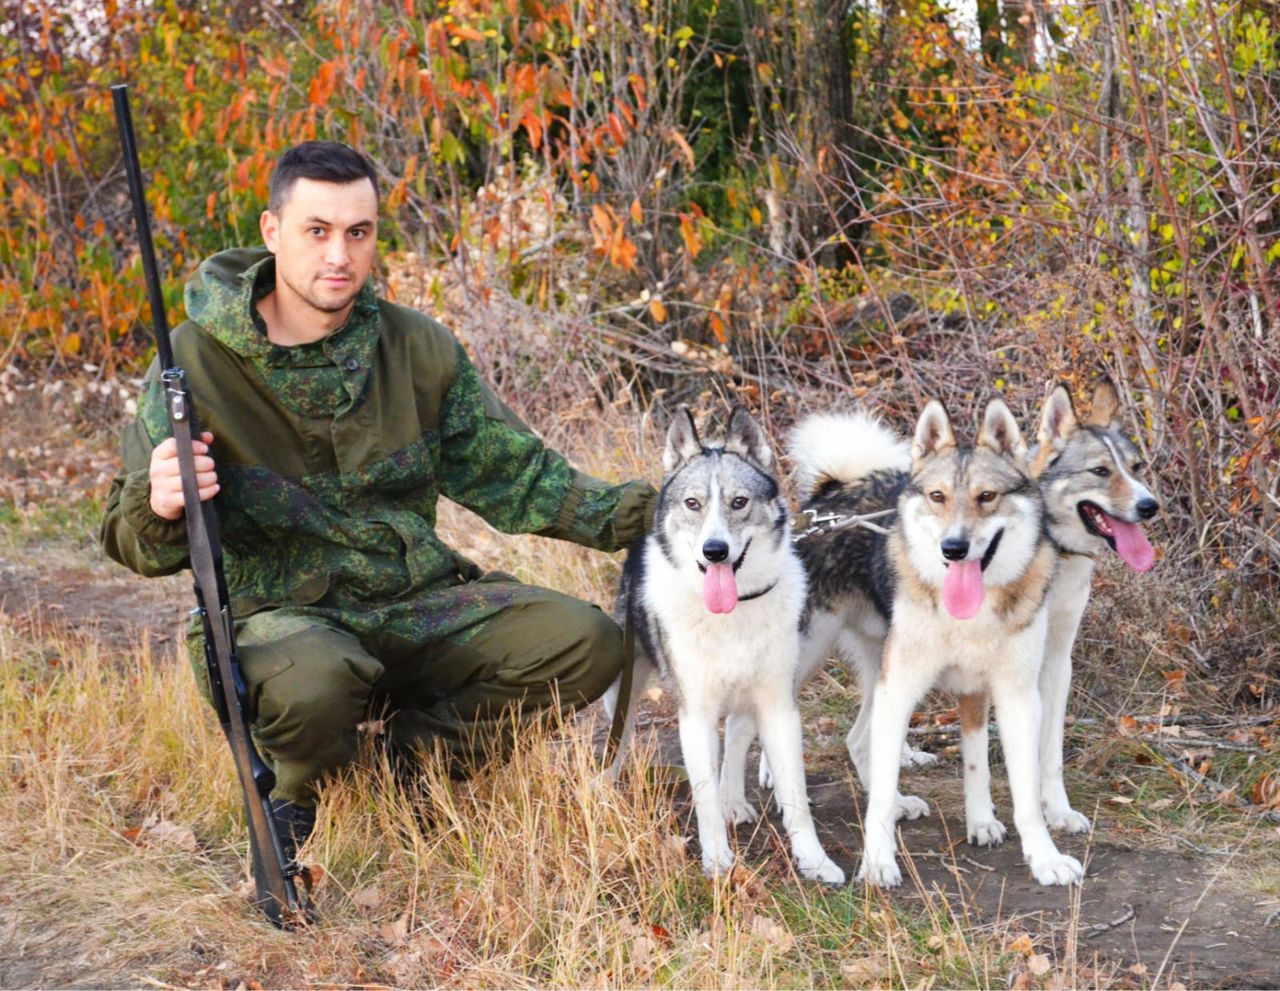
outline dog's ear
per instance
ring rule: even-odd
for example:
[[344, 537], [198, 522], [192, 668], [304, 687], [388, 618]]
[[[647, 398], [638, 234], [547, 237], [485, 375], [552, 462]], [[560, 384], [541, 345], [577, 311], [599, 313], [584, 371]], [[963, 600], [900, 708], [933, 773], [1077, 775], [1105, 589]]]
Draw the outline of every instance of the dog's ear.
[[700, 453], [703, 449], [692, 414], [687, 405], [681, 404], [677, 409], [668, 430], [663, 458], [664, 470], [669, 473], [682, 464]]
[[733, 408], [729, 420], [724, 443], [725, 452], [736, 454], [767, 469], [771, 465], [773, 457], [772, 452], [763, 432], [743, 406], [738, 405]]
[[1080, 425], [1069, 390], [1064, 384], [1057, 384], [1047, 395], [1043, 405], [1037, 433], [1037, 442], [1044, 447], [1059, 451], [1077, 430]]
[[949, 416], [941, 403], [931, 399], [922, 412], [918, 420], [912, 442], [912, 454], [913, 462], [917, 467], [921, 461], [932, 455], [956, 446], [956, 440]]
[[987, 405], [983, 413], [981, 426], [978, 433], [977, 443], [1000, 455], [1020, 460], [1025, 458], [1028, 450], [1018, 423], [1006, 403], [1001, 398], [993, 398]]
[[1089, 426], [1106, 427], [1115, 419], [1120, 407], [1120, 399], [1119, 394], [1113, 382], [1109, 376], [1104, 376], [1096, 388], [1093, 396], [1090, 413], [1086, 421]]
[[1037, 446], [1036, 456], [1031, 466], [1031, 476], [1038, 478], [1057, 454], [1064, 449], [1068, 441], [1079, 428], [1079, 422], [1069, 390], [1064, 384], [1057, 384], [1048, 391], [1042, 408], [1037, 430]]

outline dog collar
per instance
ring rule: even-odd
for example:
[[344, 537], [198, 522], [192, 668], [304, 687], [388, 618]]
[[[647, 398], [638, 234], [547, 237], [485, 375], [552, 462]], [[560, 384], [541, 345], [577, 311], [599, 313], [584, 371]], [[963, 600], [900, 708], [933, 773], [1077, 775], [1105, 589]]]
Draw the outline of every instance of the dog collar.
[[762, 597], [778, 585], [776, 580], [760, 591], [752, 593], [748, 595], [739, 596], [738, 601], [739, 603]]
[[981, 560], [981, 568], [984, 572], [988, 567], [993, 559], [1004, 533], [1003, 527], [997, 533], [984, 554]]

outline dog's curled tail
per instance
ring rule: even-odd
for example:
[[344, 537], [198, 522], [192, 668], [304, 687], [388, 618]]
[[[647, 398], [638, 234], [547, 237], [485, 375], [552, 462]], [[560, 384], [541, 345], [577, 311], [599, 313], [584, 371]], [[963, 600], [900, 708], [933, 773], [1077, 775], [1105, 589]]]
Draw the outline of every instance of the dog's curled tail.
[[911, 466], [911, 444], [869, 413], [856, 411], [848, 414], [815, 414], [802, 421], [792, 432], [789, 449], [794, 464], [797, 492], [802, 501], [811, 498], [830, 482], [850, 484], [879, 471], [888, 470], [909, 471]]

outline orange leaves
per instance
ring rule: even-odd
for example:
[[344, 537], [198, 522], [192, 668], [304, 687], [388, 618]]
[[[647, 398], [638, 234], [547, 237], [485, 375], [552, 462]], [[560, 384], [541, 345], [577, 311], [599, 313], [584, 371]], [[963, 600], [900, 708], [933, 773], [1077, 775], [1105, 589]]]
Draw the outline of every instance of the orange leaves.
[[680, 231], [685, 247], [692, 259], [696, 259], [704, 245], [702, 237], [696, 226], [692, 217], [688, 214], [681, 212], [679, 215]]
[[1251, 798], [1254, 804], [1269, 810], [1280, 809], [1280, 772], [1273, 772], [1262, 775], [1256, 782], [1251, 793]]
[[531, 148], [535, 151], [539, 150], [542, 144], [543, 136], [543, 124], [539, 117], [531, 111], [527, 111], [520, 119], [520, 124], [525, 130], [529, 138]]
[[337, 67], [334, 61], [328, 61], [322, 64], [317, 74], [311, 81], [308, 91], [308, 102], [314, 106], [321, 106], [327, 104], [333, 95], [337, 80]]
[[645, 97], [645, 84], [643, 79], [633, 73], [628, 78], [628, 84], [634, 96], [637, 107], [640, 112], [644, 112], [647, 105]]
[[626, 236], [623, 224], [609, 205], [593, 204], [589, 224], [593, 239], [593, 250], [609, 259], [610, 264], [627, 271], [634, 270], [637, 249], [635, 243]]
[[696, 159], [693, 150], [682, 134], [674, 128], [669, 128], [666, 133], [665, 136], [669, 142], [676, 146], [683, 158], [687, 167], [692, 170], [696, 167]]

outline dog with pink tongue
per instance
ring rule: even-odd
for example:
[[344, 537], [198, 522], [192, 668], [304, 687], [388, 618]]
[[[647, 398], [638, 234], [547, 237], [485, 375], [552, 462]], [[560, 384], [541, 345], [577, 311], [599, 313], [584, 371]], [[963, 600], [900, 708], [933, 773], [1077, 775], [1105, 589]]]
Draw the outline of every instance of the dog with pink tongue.
[[959, 444], [945, 409], [935, 400], [926, 405], [917, 422], [911, 446], [911, 466], [897, 500], [898, 517], [884, 543], [884, 555], [893, 580], [889, 626], [870, 711], [867, 809], [864, 820], [864, 855], [858, 877], [871, 886], [893, 887], [902, 881], [896, 857], [899, 758], [912, 710], [935, 684], [960, 696], [966, 825], [969, 840], [983, 846], [1002, 842], [1006, 834], [991, 801], [986, 751], [988, 698], [995, 704], [1022, 851], [1034, 877], [1044, 885], [1069, 885], [1083, 878], [1081, 862], [1059, 851], [1051, 838], [1042, 809], [1038, 742], [1041, 737], [1040, 675], [1048, 621], [1048, 597], [1059, 554], [1047, 535], [1043, 496], [1027, 465], [1028, 450], [1016, 421], [1003, 401], [995, 398], [985, 407], [975, 445]]
[[1044, 712], [1040, 749], [1043, 804], [1049, 827], [1072, 833], [1086, 832], [1092, 827], [1087, 817], [1071, 808], [1063, 780], [1065, 719], [1072, 669], [1071, 654], [1081, 620], [1089, 600], [1094, 566], [1114, 552], [1132, 573], [1144, 573], [1156, 565], [1156, 553], [1140, 524], [1155, 518], [1160, 506], [1142, 477], [1145, 458], [1123, 429], [1120, 395], [1113, 382], [1104, 376], [1095, 387], [1087, 418], [1078, 415], [1067, 387], [1061, 384], [1049, 390], [1041, 410], [1035, 447], [1029, 453], [1029, 469], [1044, 496], [1049, 536], [1059, 556], [1058, 570], [1049, 592], [1047, 640], [1040, 681]]
[[[774, 774], [776, 801], [800, 876], [832, 884], [844, 883], [845, 873], [824, 853], [810, 811], [802, 750], [802, 724], [796, 697], [802, 626], [806, 620], [807, 580], [792, 544], [789, 508], [773, 470], [773, 453], [762, 432], [743, 407], [733, 409], [721, 438], [704, 441], [687, 406], [679, 407], [668, 431], [663, 459], [665, 472], [651, 532], [627, 556], [620, 599], [632, 617], [638, 646], [632, 695], [639, 697], [655, 672], [665, 679], [677, 700], [680, 743], [692, 791], [703, 870], [709, 875], [726, 874], [736, 861], [726, 824], [753, 820], [759, 815], [744, 795], [742, 767], [723, 767], [720, 744], [720, 721], [739, 724], [751, 739], [758, 732]], [[611, 775], [617, 773], [631, 735], [632, 707]], [[604, 697], [611, 718], [618, 691], [617, 683]]]

